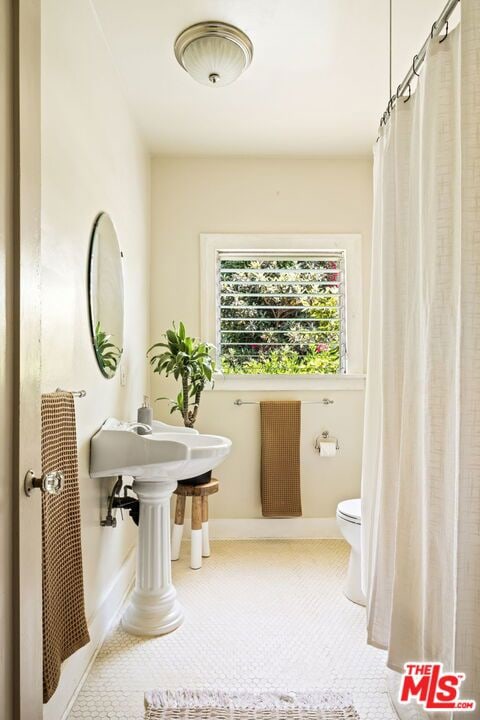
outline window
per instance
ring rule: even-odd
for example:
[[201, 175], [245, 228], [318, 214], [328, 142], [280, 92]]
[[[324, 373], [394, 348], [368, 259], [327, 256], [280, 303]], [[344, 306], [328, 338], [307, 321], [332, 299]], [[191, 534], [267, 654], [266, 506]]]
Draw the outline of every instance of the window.
[[262, 377], [292, 378], [292, 386], [299, 387], [302, 378], [344, 378], [362, 373], [362, 340], [361, 235], [228, 235], [201, 235], [202, 273], [202, 337], [217, 347], [217, 369], [222, 376], [222, 383], [230, 384], [243, 378], [241, 387], [255, 389]]
[[217, 252], [217, 335], [216, 342], [221, 369], [225, 373], [260, 374], [302, 374], [323, 373], [332, 374], [345, 372], [345, 280], [343, 251], [319, 251], [315, 253], [298, 253], [273, 251], [252, 253], [221, 251]]

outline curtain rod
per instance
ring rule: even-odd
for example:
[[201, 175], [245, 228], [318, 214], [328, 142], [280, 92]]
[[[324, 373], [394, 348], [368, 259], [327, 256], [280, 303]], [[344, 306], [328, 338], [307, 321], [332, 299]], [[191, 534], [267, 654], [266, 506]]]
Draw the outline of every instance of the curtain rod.
[[385, 124], [388, 116], [393, 108], [394, 104], [405, 92], [409, 88], [412, 81], [418, 74], [418, 69], [425, 59], [426, 53], [430, 40], [439, 35], [446, 25], [448, 31], [448, 21], [460, 0], [449, 0], [437, 20], [432, 26], [430, 34], [425, 41], [419, 52], [414, 56], [411, 67], [409, 71], [402, 82], [398, 85], [397, 90], [390, 99], [386, 110], [381, 119], [380, 125]]

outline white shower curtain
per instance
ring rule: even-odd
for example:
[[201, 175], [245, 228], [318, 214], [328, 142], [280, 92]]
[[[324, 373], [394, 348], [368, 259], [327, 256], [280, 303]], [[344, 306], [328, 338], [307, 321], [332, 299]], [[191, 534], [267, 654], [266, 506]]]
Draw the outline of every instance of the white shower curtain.
[[427, 660], [444, 662], [447, 669], [467, 673], [461, 696], [480, 702], [480, 0], [461, 0], [462, 23], [442, 42], [432, 39], [416, 90], [407, 103], [399, 100], [375, 147], [375, 192], [370, 329], [362, 489], [363, 579], [367, 596], [368, 642], [388, 650], [388, 666], [401, 672], [406, 661]]

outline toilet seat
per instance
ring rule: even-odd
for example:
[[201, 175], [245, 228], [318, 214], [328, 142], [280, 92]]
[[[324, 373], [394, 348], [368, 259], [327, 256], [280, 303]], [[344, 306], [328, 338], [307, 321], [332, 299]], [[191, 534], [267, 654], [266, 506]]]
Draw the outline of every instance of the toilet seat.
[[361, 499], [350, 499], [340, 502], [337, 507], [337, 517], [341, 518], [346, 521], [354, 524], [361, 525]]

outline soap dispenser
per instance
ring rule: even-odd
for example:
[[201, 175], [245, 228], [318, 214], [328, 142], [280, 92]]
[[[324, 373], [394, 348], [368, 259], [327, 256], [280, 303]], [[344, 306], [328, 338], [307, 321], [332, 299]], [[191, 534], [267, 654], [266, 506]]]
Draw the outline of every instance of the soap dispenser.
[[[151, 429], [153, 421], [153, 411], [149, 404], [149, 400], [148, 396], [144, 396], [144, 401], [142, 405], [137, 412], [137, 422], [148, 425]], [[141, 435], [150, 434], [151, 430], [149, 431], [141, 427], [137, 427], [137, 432]]]

